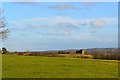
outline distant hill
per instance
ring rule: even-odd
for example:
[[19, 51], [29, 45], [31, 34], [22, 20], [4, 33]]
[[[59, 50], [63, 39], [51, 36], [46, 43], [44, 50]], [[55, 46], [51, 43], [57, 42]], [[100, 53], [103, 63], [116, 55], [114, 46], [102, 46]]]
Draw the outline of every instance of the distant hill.
[[118, 48], [91, 48], [89, 49], [85, 49], [86, 52], [91, 54], [94, 53], [114, 53], [114, 54], [119, 52]]
[[69, 49], [67, 50], [54, 50], [42, 51], [29, 51], [32, 52], [38, 52], [51, 53], [59, 53], [57, 52], [61, 51], [67, 52], [74, 53], [78, 50], [80, 49]]
[[[120, 54], [118, 54], [120, 51], [118, 48], [88, 48], [90, 49], [85, 49], [85, 55], [81, 57], [84, 58], [90, 58], [86, 56], [92, 56], [94, 60], [95, 59], [100, 59], [115, 60], [120, 60]], [[56, 57], [65, 57], [66, 54], [67, 55], [71, 56], [72, 53], [72, 57], [76, 57], [74, 56], [79, 54], [76, 54], [76, 51], [80, 50], [78, 49], [70, 49], [68, 50], [57, 50], [43, 51], [33, 51], [19, 52], [13, 52], [11, 53], [20, 55], [31, 56], [41, 56]], [[77, 58], [80, 58], [80, 56], [77, 56]], [[65, 55], [61, 55], [61, 54], [65, 54]]]
[[[114, 54], [119, 52], [120, 50], [117, 49], [119, 48], [87, 48], [89, 49], [85, 49], [85, 52], [89, 54], [96, 53], [102, 53], [100, 54], [105, 53], [103, 54], [107, 53], [112, 54], [114, 53]], [[79, 49], [70, 49], [66, 50], [56, 50], [42, 51], [36, 51], [39, 52], [52, 53], [59, 53], [57, 52], [62, 51], [72, 53], [76, 53], [77, 50], [81, 50]], [[31, 52], [31, 51], [30, 50], [30, 52]], [[33, 52], [33, 51], [32, 50], [32, 52]], [[35, 52], [35, 51], [34, 50], [34, 52]]]

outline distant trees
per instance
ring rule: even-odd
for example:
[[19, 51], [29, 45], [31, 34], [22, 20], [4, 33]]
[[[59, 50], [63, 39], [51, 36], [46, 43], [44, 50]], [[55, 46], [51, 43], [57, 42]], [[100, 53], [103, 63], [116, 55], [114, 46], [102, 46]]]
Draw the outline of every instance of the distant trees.
[[65, 54], [65, 52], [63, 51], [58, 51], [58, 54]]
[[98, 48], [99, 49], [90, 49], [87, 51], [85, 51], [92, 55], [94, 59], [102, 59], [115, 60], [120, 60], [120, 58], [119, 49], [117, 48], [100, 48], [102, 49]]
[[62, 51], [58, 51], [58, 54], [70, 54], [70, 52]]
[[114, 60], [120, 60], [120, 54], [102, 54], [96, 53], [91, 55], [94, 57], [92, 58], [97, 59], [101, 59]]

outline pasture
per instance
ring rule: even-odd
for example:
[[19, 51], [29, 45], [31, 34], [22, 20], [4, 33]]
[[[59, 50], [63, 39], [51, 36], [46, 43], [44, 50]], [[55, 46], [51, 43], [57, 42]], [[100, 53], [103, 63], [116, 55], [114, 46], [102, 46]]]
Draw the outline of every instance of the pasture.
[[2, 78], [2, 54], [0, 54], [0, 78]]
[[12, 55], [7, 54], [2, 56], [2, 60], [3, 64], [2, 65], [2, 77], [5, 78], [117, 78], [118, 76], [118, 61], [116, 60], [106, 60], [92, 59], [74, 58], [69, 58], [55, 57], [31, 56], [13, 55]]

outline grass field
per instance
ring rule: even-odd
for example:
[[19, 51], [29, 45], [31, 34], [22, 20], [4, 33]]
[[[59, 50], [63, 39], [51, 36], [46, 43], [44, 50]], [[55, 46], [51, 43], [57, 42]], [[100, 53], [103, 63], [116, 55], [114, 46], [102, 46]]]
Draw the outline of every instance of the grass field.
[[104, 60], [97, 60], [89, 59], [73, 58], [69, 58], [51, 57], [33, 56], [27, 56], [9, 55], [3, 55], [2, 59], [3, 59], [3, 65], [2, 71], [3, 69], [2, 77], [5, 78], [117, 78], [118, 76], [118, 61]]
[[0, 80], [2, 77], [2, 55], [0, 53]]

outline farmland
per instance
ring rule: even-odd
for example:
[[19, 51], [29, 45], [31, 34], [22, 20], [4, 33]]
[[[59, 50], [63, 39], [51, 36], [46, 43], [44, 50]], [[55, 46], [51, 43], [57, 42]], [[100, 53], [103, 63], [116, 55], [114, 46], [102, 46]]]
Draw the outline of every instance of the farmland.
[[2, 55], [0, 53], [0, 78], [2, 78]]
[[4, 78], [117, 78], [118, 76], [118, 61], [116, 60], [106, 60], [92, 59], [74, 58], [70, 58], [54, 57], [36, 56], [30, 56], [14, 55], [6, 54], [2, 56], [3, 61], [2, 76]]

